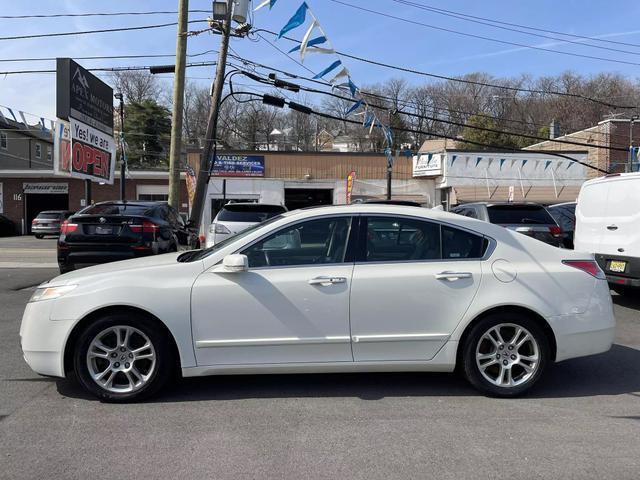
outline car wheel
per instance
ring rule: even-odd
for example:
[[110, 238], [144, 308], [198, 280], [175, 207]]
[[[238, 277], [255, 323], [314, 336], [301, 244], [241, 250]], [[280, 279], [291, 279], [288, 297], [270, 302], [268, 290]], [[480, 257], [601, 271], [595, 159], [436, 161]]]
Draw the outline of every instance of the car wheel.
[[472, 328], [463, 346], [463, 364], [465, 376], [474, 387], [488, 395], [502, 397], [513, 397], [523, 393], [534, 385], [540, 378], [548, 362], [550, 351], [548, 339], [537, 323], [530, 318], [516, 314], [493, 314], [484, 318]]
[[174, 369], [174, 362], [171, 346], [167, 337], [158, 327], [157, 323], [145, 316], [120, 313], [107, 315], [93, 322], [80, 336], [76, 344], [74, 354], [74, 369], [77, 377], [84, 388], [102, 400], [112, 402], [125, 402], [141, 400], [154, 394], [169, 380]]
[[40, 239], [44, 238], [44, 235], [40, 234], [35, 234], [35, 238], [38, 239]]

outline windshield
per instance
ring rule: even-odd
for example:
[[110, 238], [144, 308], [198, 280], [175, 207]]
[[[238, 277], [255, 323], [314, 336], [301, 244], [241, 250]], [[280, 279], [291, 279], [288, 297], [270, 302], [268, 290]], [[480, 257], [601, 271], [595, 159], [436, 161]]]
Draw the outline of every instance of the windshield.
[[231, 236], [220, 242], [208, 248], [204, 249], [187, 252], [179, 257], [178, 256], [178, 261], [183, 262], [190, 262], [200, 260], [207, 257], [234, 242], [249, 235], [250, 234], [284, 217], [277, 215], [262, 223], [259, 223], [241, 232]]
[[64, 215], [60, 212], [42, 212], [38, 214], [37, 218], [40, 219], [59, 219]]
[[98, 204], [90, 206], [79, 212], [79, 214], [88, 215], [136, 215], [145, 216], [150, 214], [154, 207], [148, 205], [132, 204], [120, 204], [114, 203], [112, 204]]
[[554, 224], [556, 223], [544, 207], [537, 205], [496, 205], [488, 207], [488, 211], [490, 223], [499, 224]]
[[252, 204], [227, 204], [221, 209], [216, 218], [216, 221], [241, 222], [261, 222], [268, 219], [285, 212], [286, 210], [284, 207], [276, 205]]

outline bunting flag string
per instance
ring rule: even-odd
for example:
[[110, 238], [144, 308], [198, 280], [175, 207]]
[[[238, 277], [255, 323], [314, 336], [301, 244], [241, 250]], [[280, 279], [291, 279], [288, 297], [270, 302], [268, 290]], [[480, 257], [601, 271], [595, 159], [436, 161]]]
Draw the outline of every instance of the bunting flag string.
[[277, 38], [278, 39], [282, 38], [286, 33], [300, 26], [305, 23], [306, 17], [306, 13], [308, 9], [308, 6], [306, 2], [303, 2], [298, 9], [281, 30]]
[[482, 160], [483, 157], [477, 157], [475, 165], [477, 167]]
[[453, 166], [453, 165], [458, 157], [457, 155], [453, 155], [451, 161], [450, 165]]
[[[333, 88], [348, 91], [351, 95], [355, 102], [345, 114], [349, 115], [364, 106], [364, 114], [363, 127], [369, 128], [369, 135], [373, 132], [374, 128], [379, 128], [384, 136], [385, 144], [390, 148], [393, 144], [393, 135], [390, 126], [383, 125], [376, 113], [369, 105], [367, 101], [360, 93], [359, 89], [352, 79], [348, 68], [342, 64], [341, 60], [337, 59], [330, 65], [315, 75], [314, 80], [321, 79], [334, 71], [334, 75], [329, 81]], [[306, 59], [307, 54], [314, 53], [338, 55], [317, 18], [307, 3], [303, 1], [296, 11], [282, 28], [277, 36], [278, 40], [289, 32], [305, 24], [308, 18], [311, 18], [311, 22], [299, 44], [289, 50], [289, 54], [299, 52], [301, 63]], [[264, 0], [256, 7], [254, 11], [260, 10], [268, 5], [271, 11], [277, 0]], [[314, 31], [319, 33], [314, 36]]]
[[524, 168], [524, 167], [527, 163], [528, 161], [527, 159], [523, 159], [522, 162], [522, 163], [521, 167]]
[[551, 160], [547, 160], [545, 163], [545, 165], [544, 170], [546, 171], [549, 166], [550, 166], [552, 162]]
[[503, 165], [506, 161], [507, 160], [503, 158], [501, 159], [500, 160], [499, 169], [502, 170]]

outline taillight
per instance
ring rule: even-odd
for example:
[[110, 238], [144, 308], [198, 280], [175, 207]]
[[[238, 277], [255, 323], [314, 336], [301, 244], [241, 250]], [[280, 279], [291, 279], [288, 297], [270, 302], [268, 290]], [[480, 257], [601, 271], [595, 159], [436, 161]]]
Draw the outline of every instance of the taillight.
[[563, 232], [560, 226], [550, 226], [549, 229], [550, 234], [556, 238], [562, 236]]
[[605, 280], [606, 278], [605, 274], [600, 268], [596, 261], [592, 260], [563, 260], [562, 263], [568, 266], [581, 270], [598, 279]]
[[37, 219], [33, 219], [32, 221], [32, 225], [36, 224], [38, 223]]
[[67, 234], [73, 232], [77, 229], [78, 225], [78, 224], [74, 223], [70, 223], [68, 222], [70, 221], [66, 220], [61, 224], [61, 234]]
[[130, 225], [131, 231], [135, 233], [156, 233], [160, 230], [160, 226], [150, 221], [145, 220], [142, 224], [136, 224]]

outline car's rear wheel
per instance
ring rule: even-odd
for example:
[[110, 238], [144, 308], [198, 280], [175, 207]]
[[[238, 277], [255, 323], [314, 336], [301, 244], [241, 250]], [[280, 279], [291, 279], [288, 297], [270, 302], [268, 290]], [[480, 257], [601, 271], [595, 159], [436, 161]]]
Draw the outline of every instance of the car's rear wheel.
[[520, 314], [501, 314], [488, 315], [475, 325], [467, 337], [463, 347], [463, 363], [465, 375], [472, 385], [486, 394], [502, 397], [512, 397], [522, 394], [530, 388], [539, 380], [550, 358], [549, 340], [536, 321]]
[[37, 239], [41, 239], [45, 237], [44, 236], [43, 234], [35, 234], [35, 238]]
[[104, 316], [91, 324], [79, 337], [74, 354], [74, 368], [81, 385], [102, 400], [114, 402], [126, 402], [144, 399], [157, 392], [170, 379], [174, 364], [171, 346], [167, 337], [154, 321], [143, 315], [124, 313], [118, 313]]

